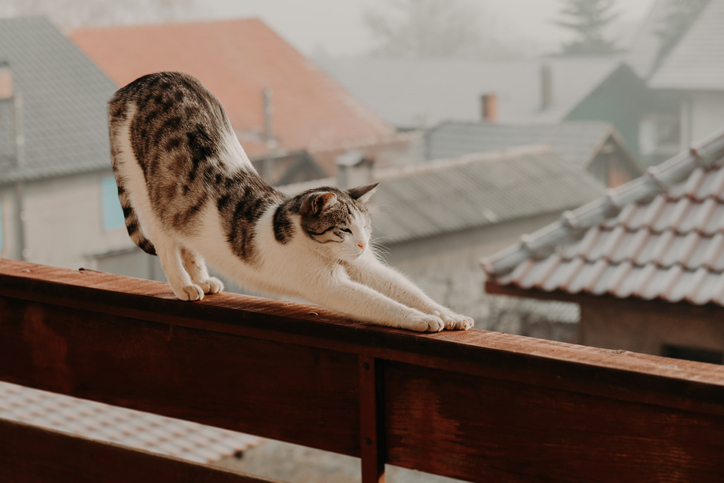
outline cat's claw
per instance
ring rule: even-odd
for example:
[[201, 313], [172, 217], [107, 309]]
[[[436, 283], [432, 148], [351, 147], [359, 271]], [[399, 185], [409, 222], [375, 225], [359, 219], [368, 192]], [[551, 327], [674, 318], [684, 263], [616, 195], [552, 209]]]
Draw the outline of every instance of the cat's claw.
[[451, 311], [440, 311], [436, 310], [432, 313], [438, 316], [444, 321], [445, 329], [452, 330], [468, 330], [474, 326], [474, 320], [469, 317], [457, 314]]
[[215, 294], [220, 292], [224, 289], [224, 285], [217, 277], [211, 277], [207, 279], [199, 282], [198, 285], [205, 294]]
[[193, 301], [202, 300], [204, 296], [204, 292], [199, 285], [192, 284], [190, 285], [183, 286], [178, 289], [174, 289], [174, 292], [179, 299], [186, 301]]

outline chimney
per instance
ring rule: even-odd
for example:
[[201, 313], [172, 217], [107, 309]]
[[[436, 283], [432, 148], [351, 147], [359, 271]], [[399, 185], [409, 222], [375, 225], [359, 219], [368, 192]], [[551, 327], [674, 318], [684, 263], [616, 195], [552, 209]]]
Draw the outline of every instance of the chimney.
[[354, 150], [349, 150], [342, 154], [336, 158], [337, 180], [337, 186], [341, 189], [346, 189], [358, 186], [368, 185], [373, 183], [373, 160], [364, 157], [361, 152]]
[[551, 107], [553, 103], [553, 97], [552, 74], [551, 66], [547, 63], [542, 63], [540, 69], [541, 93], [541, 109], [547, 109]]
[[273, 122], [273, 106], [272, 101], [273, 93], [271, 88], [264, 88], [262, 93], [263, 101], [264, 125], [264, 140], [268, 148], [274, 149], [279, 145], [274, 137]]
[[482, 120], [490, 123], [496, 122], [497, 118], [497, 94], [493, 93], [489, 93], [481, 95], [481, 110]]
[[12, 99], [13, 95], [13, 80], [12, 71], [9, 65], [6, 61], [0, 61], [0, 100]]

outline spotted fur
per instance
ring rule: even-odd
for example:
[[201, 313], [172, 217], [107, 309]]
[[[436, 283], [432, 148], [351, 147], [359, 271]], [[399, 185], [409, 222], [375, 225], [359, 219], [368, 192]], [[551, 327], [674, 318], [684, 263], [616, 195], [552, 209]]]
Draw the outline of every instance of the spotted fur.
[[455, 314], [431, 300], [407, 279], [379, 261], [369, 246], [371, 222], [367, 204], [377, 184], [343, 190], [332, 187], [315, 188], [289, 198], [260, 179], [238, 141], [219, 101], [195, 79], [182, 73], [164, 72], [144, 76], [118, 90], [109, 103], [109, 126], [112, 161], [129, 236], [145, 252], [158, 255], [174, 293], [183, 300], [197, 300], [223, 289], [221, 281], [208, 275], [207, 259], [218, 271], [252, 289], [270, 293], [304, 298], [366, 321], [416, 330], [466, 329], [473, 325], [471, 319]]

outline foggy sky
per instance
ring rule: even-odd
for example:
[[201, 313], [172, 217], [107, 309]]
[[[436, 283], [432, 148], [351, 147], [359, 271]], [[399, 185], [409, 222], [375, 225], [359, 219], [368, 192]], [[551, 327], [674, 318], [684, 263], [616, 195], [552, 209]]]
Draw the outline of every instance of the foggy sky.
[[[278, 33], [304, 53], [311, 56], [325, 53], [332, 56], [346, 56], [366, 53], [372, 48], [373, 42], [362, 21], [362, 13], [365, 8], [377, 8], [385, 5], [385, 0], [208, 0], [204, 3], [214, 8], [208, 12], [215, 17], [260, 17]], [[468, 0], [488, 16], [483, 19], [485, 28], [491, 29], [497, 38], [534, 53], [543, 53], [557, 50], [561, 42], [569, 39], [570, 35], [563, 29], [552, 24], [563, 4], [562, 0]], [[618, 0], [615, 7], [621, 14], [619, 22], [625, 33], [631, 33], [634, 23], [644, 17], [654, 0]]]

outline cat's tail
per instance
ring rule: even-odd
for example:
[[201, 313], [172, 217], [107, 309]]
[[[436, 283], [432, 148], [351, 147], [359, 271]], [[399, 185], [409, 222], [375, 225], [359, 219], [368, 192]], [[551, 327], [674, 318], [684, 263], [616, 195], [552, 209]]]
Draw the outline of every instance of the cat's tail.
[[139, 220], [131, 204], [129, 195], [128, 194], [123, 187], [123, 183], [118, 183], [118, 194], [121, 206], [122, 207], [127, 231], [132, 241], [145, 252], [150, 255], [157, 255], [155, 247], [152, 242], [145, 237], [141, 230]]

